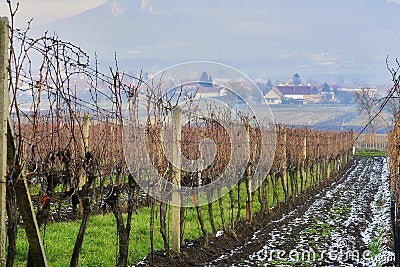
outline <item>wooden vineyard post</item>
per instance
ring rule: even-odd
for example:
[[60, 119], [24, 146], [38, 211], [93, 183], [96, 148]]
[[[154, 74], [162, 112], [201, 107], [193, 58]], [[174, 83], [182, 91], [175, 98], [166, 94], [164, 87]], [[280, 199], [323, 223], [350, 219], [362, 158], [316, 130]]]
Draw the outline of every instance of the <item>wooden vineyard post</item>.
[[[85, 113], [83, 119], [83, 135], [82, 154], [83, 158], [85, 158], [86, 154], [87, 150], [88, 152], [89, 140], [90, 121], [90, 118], [89, 114]], [[79, 188], [80, 190], [85, 183], [86, 185], [87, 179], [85, 172], [83, 172], [80, 178], [79, 183]]]
[[[5, 205], [6, 191], [7, 157], [8, 155], [14, 155], [16, 149], [13, 137], [8, 135], [8, 129], [12, 136], [13, 127], [9, 117], [9, 107], [8, 74], [8, 42], [9, 38], [8, 33], [8, 18], [2, 17], [0, 20], [0, 88], [0, 117], [0, 129], [1, 133], [0, 142], [0, 150], [1, 154], [0, 167], [1, 178], [0, 195], [0, 216], [1, 220], [0, 233], [0, 266], [5, 266], [5, 244], [6, 238], [5, 225], [6, 203]], [[18, 179], [15, 183], [15, 188], [17, 199], [17, 204], [24, 223], [24, 226], [29, 245], [32, 262], [35, 267], [48, 266], [44, 250], [43, 243], [41, 238], [34, 208], [32, 202], [27, 181], [21, 174], [22, 179]], [[14, 166], [16, 173], [23, 171], [18, 169], [20, 166]]]
[[[251, 165], [248, 165], [246, 171], [246, 221], [251, 224], [252, 222], [252, 195], [251, 190], [252, 186], [251, 171]], [[249, 161], [252, 161], [253, 149], [251, 141], [251, 131], [250, 126], [248, 123], [246, 126], [246, 131], [247, 137], [249, 144]]]
[[315, 186], [318, 182], [320, 178], [320, 164], [321, 166], [320, 159], [320, 134], [318, 131], [317, 136], [317, 143], [316, 160], [316, 170], [315, 175], [313, 172], [312, 175], [312, 186]]
[[0, 139], [0, 173], [1, 177], [0, 184], [0, 266], [5, 266], [6, 264], [6, 224], [6, 190], [7, 158], [7, 140], [8, 108], [9, 98], [7, 78], [8, 52], [8, 18], [3, 16], [0, 20], [0, 62], [0, 110], [1, 108], [0, 115], [1, 116], [0, 123], [1, 138]]
[[[329, 153], [328, 151], [326, 158], [325, 169], [326, 167], [326, 176], [325, 178], [328, 182], [330, 179], [330, 174], [331, 170], [330, 163]], [[329, 151], [331, 149], [330, 144], [331, 146], [330, 140], [330, 136], [327, 136], [327, 150]]]
[[84, 143], [83, 156], [85, 156], [85, 152], [89, 151], [88, 150], [89, 144], [89, 138], [90, 122], [90, 118], [89, 114], [85, 113], [83, 119], [83, 139]]
[[28, 185], [26, 179], [22, 179], [17, 182], [15, 186], [17, 197], [17, 203], [24, 222], [26, 235], [29, 243], [29, 247], [31, 252], [32, 259], [34, 266], [47, 266], [47, 260], [45, 254], [42, 240], [40, 234], [39, 229], [36, 218], [35, 212], [33, 207]]
[[391, 194], [394, 202], [393, 221], [394, 246], [395, 258], [395, 266], [398, 266], [400, 261], [400, 246], [399, 233], [399, 229], [398, 220], [399, 222], [398, 213], [398, 209], [399, 201], [398, 203], [399, 196], [398, 179], [400, 172], [400, 154], [398, 149], [399, 145], [400, 137], [400, 117], [395, 124], [394, 134], [393, 147], [394, 153], [389, 151], [389, 154], [393, 153], [393, 162], [391, 165], [393, 166], [390, 184], [391, 188]]
[[303, 179], [302, 180], [301, 191], [304, 192], [305, 192], [307, 184], [307, 148], [307, 136], [305, 133], [303, 141], [303, 159], [302, 174]]
[[[397, 205], [399, 204], [398, 199], [399, 201], [399, 191], [398, 184], [399, 184], [398, 180], [400, 173], [400, 152], [398, 148], [400, 145], [400, 116], [397, 122], [396, 121], [395, 130], [395, 141], [394, 139], [395, 149], [397, 150], [395, 155], [398, 157], [394, 160], [395, 168], [395, 173], [393, 181], [394, 181], [394, 186], [393, 186], [396, 204]], [[397, 208], [395, 214], [398, 215], [397, 212]], [[397, 224], [397, 219], [396, 222]]]
[[282, 184], [285, 197], [285, 203], [289, 202], [288, 201], [288, 187], [287, 168], [287, 130], [288, 129], [284, 128], [283, 145], [283, 165]]
[[172, 234], [172, 248], [175, 252], [180, 253], [180, 209], [181, 197], [180, 193], [181, 173], [181, 108], [178, 106], [172, 110], [172, 145], [173, 169], [173, 176], [172, 181], [173, 185], [172, 198], [172, 224], [171, 228]]
[[[85, 113], [83, 119], [83, 130], [82, 134], [83, 134], [82, 154], [83, 159], [85, 159], [86, 153], [88, 151], [89, 141], [90, 120], [90, 118], [89, 114]], [[87, 183], [87, 177], [85, 172], [82, 168], [81, 173], [79, 180], [78, 189], [81, 190], [83, 186]], [[79, 203], [79, 212], [80, 216], [83, 216], [83, 210], [82, 199]]]
[[[7, 157], [13, 157], [16, 152], [16, 146], [14, 142], [12, 121], [9, 118], [9, 107], [8, 74], [8, 42], [9, 38], [8, 33], [8, 18], [2, 17], [0, 20], [0, 88], [0, 117], [0, 129], [1, 133], [0, 142], [1, 157], [0, 164], [1, 181], [0, 192], [0, 215], [1, 219], [0, 228], [0, 266], [5, 266], [5, 243], [6, 237], [5, 228], [5, 205], [7, 162]], [[32, 262], [35, 267], [41, 266], [48, 267], [43, 244], [36, 218], [34, 207], [33, 207], [28, 185], [25, 178], [22, 174], [18, 176], [22, 178], [15, 181], [15, 188], [17, 204], [24, 223], [25, 230], [29, 245]], [[15, 173], [23, 172], [18, 166], [14, 166]]]

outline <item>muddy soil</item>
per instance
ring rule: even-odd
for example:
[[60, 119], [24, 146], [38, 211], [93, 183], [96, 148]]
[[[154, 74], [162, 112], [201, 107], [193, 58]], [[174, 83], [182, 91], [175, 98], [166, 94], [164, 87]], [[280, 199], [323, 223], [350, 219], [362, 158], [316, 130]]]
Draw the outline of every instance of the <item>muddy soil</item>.
[[[167, 257], [165, 252], [156, 252], [154, 256], [154, 266], [383, 266], [393, 266], [394, 256], [392, 249], [390, 218], [390, 196], [388, 178], [388, 162], [385, 157], [356, 159], [345, 174], [339, 177], [332, 183], [321, 185], [319, 189], [312, 189], [307, 192], [307, 196], [299, 197], [288, 206], [283, 206], [272, 215], [257, 214], [254, 218], [254, 224], [250, 226], [242, 222], [236, 226], [234, 235], [227, 233], [221, 235], [204, 237], [185, 244], [180, 257]], [[147, 256], [138, 266], [152, 266], [151, 257]]]

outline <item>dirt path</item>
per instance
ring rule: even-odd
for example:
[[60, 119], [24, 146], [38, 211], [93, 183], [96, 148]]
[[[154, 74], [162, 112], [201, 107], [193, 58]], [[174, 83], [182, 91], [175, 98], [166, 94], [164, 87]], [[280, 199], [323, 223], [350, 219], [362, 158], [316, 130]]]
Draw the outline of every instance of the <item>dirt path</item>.
[[[280, 210], [276, 210], [273, 216], [258, 215], [254, 217], [254, 223], [250, 227], [244, 223], [238, 224], [235, 229], [236, 236], [223, 235], [204, 237], [192, 242], [188, 242], [183, 246], [181, 256], [177, 258], [167, 258], [163, 252], [156, 252], [154, 260], [157, 266], [380, 266], [392, 266], [394, 255], [391, 251], [390, 214], [390, 196], [388, 180], [388, 162], [385, 157], [356, 159], [350, 169], [334, 183], [329, 185], [322, 185], [323, 190], [313, 189], [308, 192], [308, 198], [305, 202], [300, 198], [290, 207], [283, 206]], [[149, 256], [136, 266], [146, 266], [151, 265]]]
[[[375, 266], [379, 264], [392, 263], [394, 255], [389, 249], [390, 243], [390, 196], [388, 184], [388, 163], [386, 158], [370, 158], [362, 160], [358, 160], [350, 171], [328, 189], [316, 195], [311, 203], [306, 204], [307, 209], [301, 208], [296, 209], [280, 219], [269, 223], [264, 227], [254, 233], [251, 239], [241, 246], [211, 262], [208, 266], [223, 265], [246, 266], [304, 266]], [[262, 244], [262, 248], [257, 249], [258, 246], [250, 246], [254, 243]]]

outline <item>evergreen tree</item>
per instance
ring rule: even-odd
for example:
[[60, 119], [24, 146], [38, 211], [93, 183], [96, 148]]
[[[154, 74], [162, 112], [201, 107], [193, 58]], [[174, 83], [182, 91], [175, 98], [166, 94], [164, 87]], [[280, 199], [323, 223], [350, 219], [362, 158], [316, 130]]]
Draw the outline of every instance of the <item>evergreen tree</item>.
[[206, 72], [203, 72], [200, 78], [199, 84], [204, 87], [212, 87], [212, 78], [210, 74], [210, 78]]
[[294, 85], [298, 85], [301, 84], [301, 79], [299, 74], [297, 73], [296, 72], [293, 76], [293, 83]]
[[312, 87], [311, 94], [319, 94], [319, 89], [318, 91], [317, 87], [313, 86], [315, 87]]
[[267, 82], [266, 87], [267, 91], [270, 91], [272, 89], [273, 85], [270, 78], [269, 78]]
[[328, 84], [325, 82], [323, 86], [322, 92], [330, 92], [330, 88]]
[[208, 74], [205, 72], [203, 72], [200, 78], [200, 81], [203, 82], [208, 82], [209, 81]]

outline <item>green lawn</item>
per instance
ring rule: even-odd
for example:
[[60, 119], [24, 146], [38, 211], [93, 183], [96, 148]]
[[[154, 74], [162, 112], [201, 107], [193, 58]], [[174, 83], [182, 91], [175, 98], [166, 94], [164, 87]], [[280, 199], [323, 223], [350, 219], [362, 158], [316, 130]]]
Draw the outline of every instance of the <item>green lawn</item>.
[[372, 149], [364, 149], [362, 150], [356, 150], [355, 155], [357, 157], [367, 157], [384, 156], [388, 156], [388, 152], [387, 151], [383, 151]]
[[[96, 215], [90, 217], [83, 244], [79, 262], [79, 266], [111, 266], [115, 265], [117, 244], [116, 225], [114, 215], [109, 213], [104, 215]], [[46, 255], [50, 266], [68, 266], [77, 234], [80, 226], [80, 220], [75, 222], [55, 223], [50, 223], [46, 225], [45, 229], [41, 229]], [[129, 255], [129, 264], [137, 263], [150, 253], [150, 207], [143, 207], [138, 210], [138, 214], [133, 214]], [[197, 213], [195, 208], [187, 208], [185, 213], [184, 240], [193, 240], [202, 236], [202, 232], [197, 219]], [[28, 244], [24, 229], [20, 228], [18, 231], [17, 246], [17, 254], [15, 262], [15, 266], [25, 266], [27, 258]], [[154, 241], [154, 246], [155, 250], [159, 250], [163, 249], [163, 243], [161, 235], [159, 231], [159, 204], [155, 208], [156, 215], [155, 218]], [[214, 218], [215, 224], [218, 229], [222, 229], [222, 225], [218, 203], [216, 201], [213, 205]], [[230, 223], [230, 202], [228, 194], [223, 197], [226, 224]], [[213, 232], [209, 221], [208, 206], [202, 206], [201, 211], [208, 232]], [[245, 210], [245, 185], [242, 184], [241, 191], [242, 200], [241, 209]], [[260, 208], [258, 201], [254, 201], [254, 212], [258, 211]], [[168, 206], [168, 211], [167, 224], [170, 225], [171, 215], [171, 210]], [[245, 216], [245, 212], [243, 210], [240, 215]], [[234, 193], [237, 196], [237, 187]], [[167, 227], [170, 233], [170, 226]]]
[[[116, 261], [117, 245], [116, 225], [114, 215], [110, 213], [108, 214], [91, 216], [88, 224], [80, 256], [79, 266], [114, 266]], [[70, 257], [72, 253], [75, 240], [80, 225], [80, 221], [64, 223], [50, 223], [46, 225], [45, 229], [41, 229], [46, 255], [50, 266], [69, 266]], [[150, 207], [143, 207], [138, 210], [138, 214], [134, 214], [132, 220], [131, 238], [130, 243], [128, 264], [133, 264], [140, 261], [150, 253]], [[185, 214], [184, 235], [184, 242], [197, 239], [203, 235], [197, 217], [197, 213], [195, 207], [186, 208]], [[17, 255], [14, 266], [25, 266], [27, 257], [28, 245], [25, 235], [24, 229], [20, 228], [18, 232], [17, 248]], [[154, 246], [155, 250], [159, 250], [163, 249], [163, 243], [161, 235], [159, 231], [159, 204], [155, 208], [156, 215], [155, 218], [154, 241]], [[222, 198], [223, 202], [225, 219], [227, 226], [231, 221], [230, 198], [228, 193]], [[214, 221], [217, 228], [222, 230], [222, 224], [218, 202], [213, 202]], [[201, 211], [208, 233], [212, 232], [208, 211], [208, 206], [201, 206]], [[241, 218], [245, 217], [245, 209], [246, 191], [245, 184], [241, 183]], [[253, 213], [258, 212], [261, 207], [258, 200], [258, 194], [255, 193], [253, 203]], [[273, 204], [273, 194], [271, 181], [269, 180], [268, 200], [271, 207]], [[284, 200], [282, 184], [279, 180], [277, 186], [280, 201]], [[171, 208], [168, 206], [167, 227], [170, 235]], [[236, 200], [237, 198], [237, 185], [233, 191]], [[235, 211], [234, 215], [236, 218], [237, 207], [237, 203], [235, 203]], [[312, 186], [309, 182], [307, 186]]]

